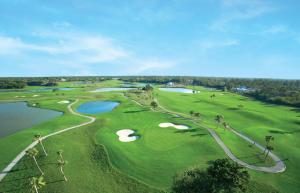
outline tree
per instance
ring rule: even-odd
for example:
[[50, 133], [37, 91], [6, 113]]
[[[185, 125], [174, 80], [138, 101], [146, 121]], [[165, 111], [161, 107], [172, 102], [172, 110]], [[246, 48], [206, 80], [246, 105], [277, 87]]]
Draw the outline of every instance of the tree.
[[158, 106], [157, 102], [153, 101], [152, 101], [150, 105], [151, 105], [155, 110]]
[[247, 171], [240, 166], [238, 164], [227, 159], [219, 159], [210, 163], [209, 167], [204, 171], [198, 168], [190, 169], [179, 175], [176, 175], [173, 182], [172, 191], [174, 193], [229, 193], [246, 192], [248, 187], [250, 177]]
[[231, 193], [240, 192], [238, 191], [246, 192], [249, 182], [250, 176], [247, 171], [243, 169], [244, 168], [238, 165], [238, 164], [227, 159], [218, 159], [211, 163], [207, 170], [208, 176], [210, 177], [213, 189], [213, 191], [219, 193], [219, 192], [226, 193]]
[[266, 146], [265, 147], [264, 154], [267, 150], [267, 148], [272, 140], [273, 142], [275, 138], [272, 136], [265, 136]]
[[181, 174], [177, 174], [174, 178], [172, 188], [172, 193], [208, 193], [212, 192], [210, 185], [211, 185], [210, 179], [208, 176], [207, 172], [202, 170], [198, 168], [194, 168], [184, 172]]
[[272, 150], [273, 152], [274, 148], [272, 146], [268, 145], [267, 147], [266, 145], [266, 150], [267, 150], [265, 158], [266, 161], [267, 157]]
[[61, 172], [63, 176], [65, 181], [68, 181], [66, 176], [63, 170], [63, 168], [67, 163], [68, 162], [62, 159], [58, 159], [57, 165], [60, 169], [60, 173]]
[[211, 97], [211, 99], [215, 98], [216, 96], [217, 95], [213, 94], [209, 97]]
[[33, 177], [30, 179], [31, 191], [32, 192], [38, 193], [38, 190], [42, 188], [42, 187], [46, 185], [46, 181], [45, 183], [44, 178], [43, 176], [38, 177], [40, 178]]
[[197, 112], [193, 114], [195, 115], [194, 116], [198, 118], [200, 117], [200, 113], [198, 112]]
[[192, 109], [189, 113], [191, 116], [192, 117], [194, 113], [194, 111]]
[[229, 128], [229, 124], [227, 122], [223, 122], [223, 124], [224, 130]]
[[219, 126], [224, 120], [224, 116], [222, 115], [216, 115], [215, 120], [217, 122], [218, 126], [219, 128]]
[[59, 159], [64, 160], [62, 153], [63, 153], [63, 150], [59, 150], [58, 149], [57, 154], [59, 157]]
[[36, 157], [38, 154], [39, 153], [37, 149], [35, 148], [31, 148], [30, 150], [29, 148], [26, 152], [26, 156], [27, 155], [33, 158], [34, 161], [38, 169], [43, 176], [44, 174], [39, 165], [36, 159]]
[[46, 157], [47, 155], [47, 153], [43, 145], [42, 140], [42, 136], [37, 134], [34, 136], [34, 140], [37, 141], [38, 141], [38, 142], [41, 146]]

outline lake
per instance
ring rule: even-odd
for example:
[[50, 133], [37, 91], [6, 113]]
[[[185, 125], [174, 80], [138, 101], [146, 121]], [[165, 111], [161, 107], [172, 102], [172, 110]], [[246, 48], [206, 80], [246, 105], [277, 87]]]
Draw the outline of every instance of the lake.
[[21, 130], [33, 127], [33, 126], [38, 124], [52, 119], [62, 115], [64, 113], [56, 111], [45, 109], [31, 107], [27, 106], [27, 102], [17, 102], [13, 103], [0, 103], [0, 137], [8, 136]]
[[136, 89], [134, 88], [125, 88], [121, 87], [117, 88], [119, 87], [115, 87], [113, 88], [99, 88], [95, 90], [91, 91], [92, 92], [103, 92], [118, 91], [124, 91], [132, 89]]
[[90, 101], [92, 102], [87, 102], [82, 104], [77, 108], [77, 112], [87, 114], [98, 114], [112, 111], [115, 107], [117, 107], [120, 103], [112, 101]]
[[159, 90], [171, 92], [188, 93], [193, 93], [193, 90], [184, 88], [159, 88]]

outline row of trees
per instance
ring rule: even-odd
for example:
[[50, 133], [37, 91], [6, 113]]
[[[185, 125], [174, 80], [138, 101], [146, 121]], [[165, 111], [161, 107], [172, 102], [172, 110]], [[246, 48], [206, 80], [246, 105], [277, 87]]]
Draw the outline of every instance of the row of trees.
[[[45, 186], [46, 184], [44, 177], [45, 174], [41, 168], [36, 158], [38, 156], [39, 152], [36, 148], [31, 148], [26, 151], [26, 155], [32, 158], [35, 164], [41, 175], [38, 177], [32, 177], [30, 180], [30, 185], [33, 192], [38, 193], [38, 190]], [[56, 152], [58, 156], [57, 165], [65, 181], [68, 181], [63, 169], [67, 162], [64, 158], [63, 156], [63, 152], [64, 151], [60, 150]], [[34, 138], [34, 140], [38, 142], [40, 145], [43, 151], [45, 156], [49, 156], [48, 155], [44, 146], [42, 142], [43, 139], [41, 135], [35, 135]]]

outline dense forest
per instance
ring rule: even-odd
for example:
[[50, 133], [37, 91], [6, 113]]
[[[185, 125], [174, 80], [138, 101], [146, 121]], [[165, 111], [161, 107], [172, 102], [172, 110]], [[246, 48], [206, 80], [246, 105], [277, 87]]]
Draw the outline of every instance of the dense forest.
[[263, 79], [232, 78], [199, 77], [177, 76], [119, 76], [115, 77], [107, 76], [72, 76], [70, 77], [30, 77], [22, 78], [24, 77], [12, 78], [0, 78], [0, 89], [23, 89], [26, 85], [31, 86], [56, 86], [59, 81], [72, 81], [97, 82], [110, 79], [120, 79], [127, 82], [138, 82], [149, 83], [166, 84], [171, 81], [179, 86], [201, 86], [210, 87], [226, 91], [234, 92], [268, 102], [290, 105], [300, 107], [300, 80]]

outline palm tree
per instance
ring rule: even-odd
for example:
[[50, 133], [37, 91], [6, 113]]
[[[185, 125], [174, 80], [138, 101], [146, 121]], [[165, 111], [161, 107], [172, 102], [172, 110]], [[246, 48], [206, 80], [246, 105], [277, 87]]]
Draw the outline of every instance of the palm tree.
[[36, 157], [38, 154], [39, 153], [37, 149], [35, 148], [30, 148], [32, 149], [28, 149], [26, 152], [26, 156], [27, 155], [33, 158], [34, 161], [37, 167], [41, 173], [43, 176], [44, 174], [39, 165], [36, 159]]
[[153, 101], [152, 101], [150, 105], [151, 105], [155, 110], [158, 106], [157, 102]]
[[67, 178], [64, 173], [63, 168], [67, 163], [67, 161], [60, 159], [58, 159], [58, 161], [57, 165], [60, 169], [60, 173], [61, 172], [63, 176], [65, 181], [68, 181]]
[[64, 161], [64, 159], [62, 155], [63, 151], [64, 150], [58, 150], [57, 153], [60, 159]]
[[266, 147], [267, 151], [265, 158], [265, 161], [268, 155], [269, 155], [270, 151], [273, 151], [275, 149], [271, 146], [269, 145]]
[[31, 191], [32, 192], [38, 193], [38, 190], [42, 188], [42, 187], [46, 185], [46, 181], [45, 183], [44, 178], [43, 176], [38, 177], [40, 178], [33, 177], [30, 179]]
[[268, 147], [270, 142], [273, 141], [274, 141], [274, 137], [272, 136], [265, 136], [266, 146], [264, 152], [264, 154], [267, 150], [267, 146]]
[[229, 124], [227, 122], [223, 122], [224, 130], [229, 128]]
[[218, 127], [216, 128], [218, 128], [220, 124], [224, 121], [224, 116], [222, 115], [217, 115], [215, 118], [216, 123], [217, 121]]
[[211, 99], [215, 98], [216, 96], [217, 95], [213, 94], [209, 97], [211, 97]]
[[190, 113], [191, 117], [193, 116], [194, 112], [192, 109], [189, 113]]
[[198, 118], [200, 117], [200, 113], [198, 112], [197, 112], [193, 114], [195, 115], [194, 116]]
[[46, 157], [47, 155], [47, 153], [43, 145], [42, 140], [42, 136], [37, 134], [34, 136], [34, 140], [37, 141], [38, 141], [38, 142], [41, 146]]

